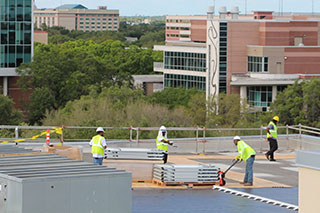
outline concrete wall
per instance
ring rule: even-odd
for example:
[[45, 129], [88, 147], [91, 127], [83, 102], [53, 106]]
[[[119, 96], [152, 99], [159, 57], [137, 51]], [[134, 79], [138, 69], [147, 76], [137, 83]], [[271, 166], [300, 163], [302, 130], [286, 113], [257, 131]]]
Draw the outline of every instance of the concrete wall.
[[34, 31], [34, 41], [37, 42], [45, 44], [48, 44], [48, 32], [44, 31]]
[[273, 74], [284, 74], [284, 48], [280, 47], [273, 47], [255, 46], [248, 46], [247, 51], [247, 55], [250, 56], [258, 56], [263, 57], [261, 56], [268, 57], [268, 73]]
[[59, 14], [59, 26], [65, 27], [66, 29], [71, 30], [75, 30], [75, 16], [74, 14], [70, 14], [64, 13], [66, 14], [61, 13], [63, 14]]
[[319, 199], [320, 181], [320, 171], [318, 170], [301, 167], [299, 167], [299, 212], [302, 213], [318, 213], [319, 211], [318, 205]]
[[206, 42], [207, 36], [207, 32], [206, 34], [207, 28], [207, 21], [205, 20], [191, 20], [191, 41], [195, 41]]

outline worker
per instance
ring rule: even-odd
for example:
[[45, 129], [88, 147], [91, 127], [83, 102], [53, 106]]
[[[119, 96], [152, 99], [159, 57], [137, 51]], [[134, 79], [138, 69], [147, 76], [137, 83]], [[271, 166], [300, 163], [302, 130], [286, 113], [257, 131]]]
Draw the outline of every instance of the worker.
[[102, 165], [102, 162], [105, 154], [104, 151], [107, 147], [106, 143], [106, 139], [102, 136], [104, 136], [104, 130], [101, 126], [96, 129], [97, 135], [92, 138], [89, 144], [92, 148], [93, 163], [95, 164]]
[[158, 149], [163, 151], [164, 156], [163, 161], [164, 159], [164, 164], [168, 163], [167, 162], [168, 156], [168, 145], [170, 145], [174, 146], [174, 143], [169, 141], [167, 137], [167, 130], [165, 126], [161, 126], [159, 130], [158, 135], [156, 140], [157, 148]]
[[253, 184], [253, 165], [255, 158], [256, 153], [254, 149], [252, 148], [242, 140], [241, 139], [239, 136], [235, 136], [233, 139], [234, 144], [237, 146], [239, 154], [235, 159], [238, 160], [242, 161], [242, 160], [246, 162], [245, 176], [243, 182], [240, 182], [240, 184], [244, 184], [244, 186], [252, 186]]
[[278, 127], [277, 126], [278, 121], [279, 123], [279, 118], [278, 116], [274, 116], [272, 122], [271, 120], [266, 130], [267, 132], [267, 141], [269, 142], [270, 150], [265, 154], [266, 158], [270, 161], [276, 161], [274, 157], [274, 152], [278, 149], [277, 134]]

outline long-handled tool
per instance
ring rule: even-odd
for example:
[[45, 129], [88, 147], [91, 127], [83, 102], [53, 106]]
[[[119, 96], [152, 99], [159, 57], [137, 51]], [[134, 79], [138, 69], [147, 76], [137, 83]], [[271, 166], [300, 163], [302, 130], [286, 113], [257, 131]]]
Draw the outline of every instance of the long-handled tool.
[[235, 165], [239, 162], [239, 159], [235, 160], [234, 160], [230, 167], [225, 171], [224, 172], [220, 170], [218, 173], [219, 177], [219, 184], [220, 186], [224, 186], [226, 183], [226, 181], [224, 179], [227, 172]]

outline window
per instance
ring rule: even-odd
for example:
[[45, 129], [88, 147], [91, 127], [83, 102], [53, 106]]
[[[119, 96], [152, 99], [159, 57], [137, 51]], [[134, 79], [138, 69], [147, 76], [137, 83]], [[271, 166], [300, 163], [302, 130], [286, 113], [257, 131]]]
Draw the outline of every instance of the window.
[[262, 57], [252, 56], [248, 56], [248, 72], [268, 72], [268, 57]]
[[196, 53], [176, 52], [172, 52], [166, 51], [164, 54], [164, 65], [165, 69], [186, 70], [190, 71], [194, 71], [205, 72], [206, 70], [206, 54], [202, 53]]
[[194, 76], [184, 75], [168, 74], [164, 74], [164, 88], [175, 87], [173, 88], [182, 87], [187, 89], [191, 89], [193, 88], [197, 89], [201, 91], [205, 91], [206, 89], [206, 78], [201, 76]]
[[219, 28], [220, 28], [219, 49], [219, 55], [220, 53], [219, 62], [219, 93], [227, 93], [227, 23], [221, 22]]
[[272, 102], [272, 86], [253, 86], [247, 88], [247, 95], [248, 101], [250, 106], [254, 106], [269, 107]]
[[80, 18], [80, 20], [84, 20], [84, 18]]
[[179, 36], [182, 38], [190, 38], [190, 36], [188, 35], [183, 35], [183, 34]]

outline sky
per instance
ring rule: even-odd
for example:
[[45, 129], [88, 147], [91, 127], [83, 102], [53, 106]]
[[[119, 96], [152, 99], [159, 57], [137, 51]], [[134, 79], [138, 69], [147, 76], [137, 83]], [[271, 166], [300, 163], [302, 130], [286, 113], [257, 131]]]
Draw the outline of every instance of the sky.
[[[214, 0], [55, 0], [57, 1], [49, 0], [35, 0], [37, 8], [54, 8], [62, 4], [82, 4], [90, 9], [94, 9], [98, 6], [106, 6], [110, 9], [120, 9], [120, 16], [131, 16], [140, 15], [147, 16], [170, 15], [202, 15], [206, 14], [206, 8], [209, 6], [214, 5]], [[221, 6], [227, 6], [230, 10], [232, 6], [239, 6], [241, 12], [245, 13], [245, 2], [247, 1], [247, 11], [249, 12], [254, 10], [273, 11], [279, 11], [279, 0], [217, 0], [215, 1], [216, 7], [216, 11]], [[314, 2], [314, 12], [320, 12], [320, 0], [283, 0], [283, 8], [284, 12], [312, 12], [312, 2]]]

